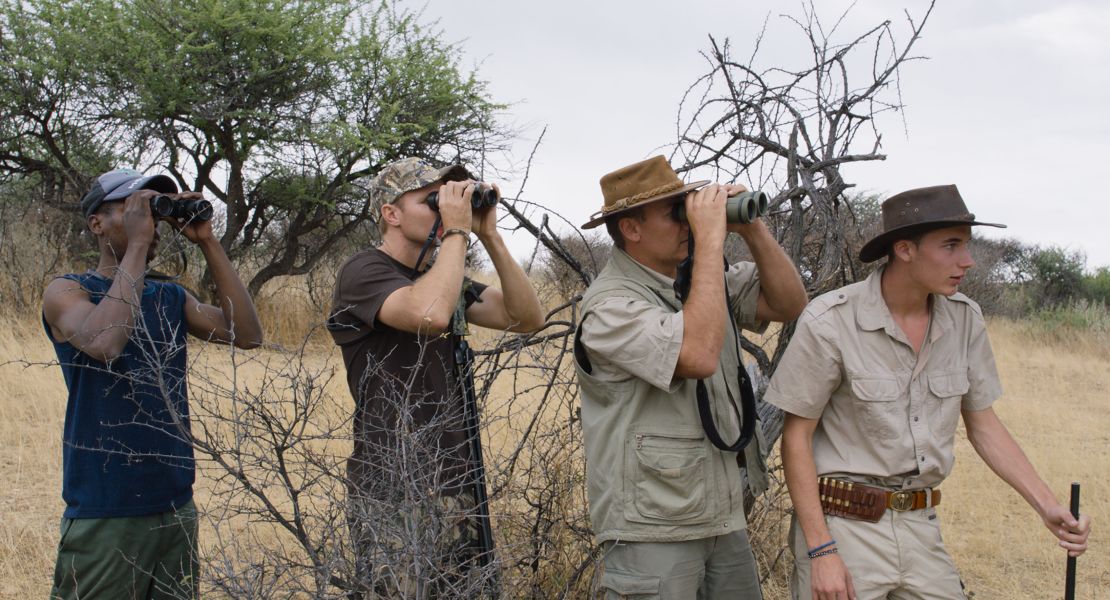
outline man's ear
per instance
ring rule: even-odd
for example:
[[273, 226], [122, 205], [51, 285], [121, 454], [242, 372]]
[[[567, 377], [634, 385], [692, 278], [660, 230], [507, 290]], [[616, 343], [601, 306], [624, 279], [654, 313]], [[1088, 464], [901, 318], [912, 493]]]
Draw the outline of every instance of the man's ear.
[[629, 217], [621, 217], [618, 222], [618, 227], [623, 237], [626, 242], [640, 242], [642, 237], [641, 224], [640, 219]]
[[381, 218], [384, 222], [393, 227], [400, 227], [400, 213], [402, 212], [399, 206], [395, 202], [381, 205]]
[[891, 247], [891, 248], [895, 256], [900, 260], [904, 262], [910, 262], [916, 253], [916, 244], [910, 240], [903, 239], [895, 241]]
[[103, 232], [104, 225], [102, 221], [103, 215], [98, 213], [95, 213], [87, 217], [86, 222], [87, 227], [94, 236], [100, 236]]

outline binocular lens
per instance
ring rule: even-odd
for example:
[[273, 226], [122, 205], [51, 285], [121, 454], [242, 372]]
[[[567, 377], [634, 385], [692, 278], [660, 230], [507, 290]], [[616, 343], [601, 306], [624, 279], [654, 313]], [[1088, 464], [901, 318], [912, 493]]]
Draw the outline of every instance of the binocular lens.
[[[768, 195], [760, 190], [739, 193], [726, 199], [726, 222], [731, 223], [749, 224], [767, 212], [769, 201]], [[687, 221], [684, 201], [674, 205], [674, 218], [680, 222]]]
[[204, 199], [176, 200], [165, 195], [157, 195], [150, 200], [151, 211], [157, 218], [167, 217], [181, 220], [206, 221], [211, 220], [213, 213], [213, 208], [210, 202]]
[[[477, 210], [488, 207], [495, 206], [500, 199], [497, 190], [485, 183], [477, 182], [475, 186], [471, 199], [471, 204], [472, 210]], [[426, 202], [432, 210], [439, 211], [439, 199], [438, 192], [431, 192], [426, 199]]]

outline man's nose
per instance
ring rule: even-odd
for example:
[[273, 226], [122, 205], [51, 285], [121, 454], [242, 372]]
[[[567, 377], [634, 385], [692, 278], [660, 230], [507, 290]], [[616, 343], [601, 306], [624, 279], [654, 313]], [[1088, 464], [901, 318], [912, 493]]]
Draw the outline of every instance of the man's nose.
[[959, 263], [962, 268], [967, 269], [973, 268], [976, 264], [976, 263], [969, 248], [965, 246]]

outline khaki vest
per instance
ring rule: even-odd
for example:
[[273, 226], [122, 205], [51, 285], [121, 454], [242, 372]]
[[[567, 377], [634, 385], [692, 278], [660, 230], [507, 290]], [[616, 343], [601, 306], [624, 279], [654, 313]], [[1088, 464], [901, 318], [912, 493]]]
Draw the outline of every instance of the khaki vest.
[[[696, 405], [696, 380], [676, 380], [671, 391], [664, 391], [636, 378], [618, 382], [604, 381], [590, 375], [584, 367], [584, 348], [576, 343], [575, 364], [579, 384], [592, 526], [599, 542], [610, 540], [661, 542], [701, 539], [746, 528], [740, 469], [736, 454], [716, 449], [703, 433]], [[634, 297], [675, 312], [682, 309], [671, 289], [652, 279], [624, 253], [617, 251], [583, 297], [581, 327], [589, 327], [590, 310], [601, 300], [612, 297]], [[740, 396], [736, 375], [740, 360], [731, 338], [731, 325], [725, 321], [726, 338], [717, 372], [705, 382], [711, 398], [715, 420], [724, 440], [735, 440], [739, 432], [728, 398], [739, 404]], [[767, 488], [766, 459], [767, 446], [757, 422], [756, 437], [743, 453], [749, 486], [755, 496]]]

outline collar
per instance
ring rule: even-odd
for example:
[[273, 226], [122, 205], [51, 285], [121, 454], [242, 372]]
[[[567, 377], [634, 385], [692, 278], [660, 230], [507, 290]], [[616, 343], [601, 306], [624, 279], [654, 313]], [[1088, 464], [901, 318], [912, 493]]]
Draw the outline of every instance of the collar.
[[[876, 270], [865, 280], [856, 309], [856, 319], [860, 328], [867, 331], [886, 329], [887, 333], [893, 337], [898, 337], [900, 330], [896, 325], [882, 295], [881, 282], [882, 273], [885, 269], [885, 265]], [[949, 299], [939, 294], [930, 294], [930, 317], [929, 340], [934, 341], [953, 328], [954, 322], [948, 310]]]
[[674, 294], [674, 279], [659, 273], [641, 264], [621, 249], [613, 247], [609, 264], [622, 276], [636, 281], [648, 287], [675, 309], [679, 310], [681, 306]]

